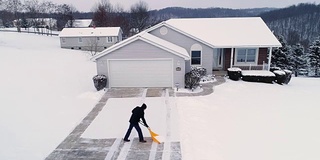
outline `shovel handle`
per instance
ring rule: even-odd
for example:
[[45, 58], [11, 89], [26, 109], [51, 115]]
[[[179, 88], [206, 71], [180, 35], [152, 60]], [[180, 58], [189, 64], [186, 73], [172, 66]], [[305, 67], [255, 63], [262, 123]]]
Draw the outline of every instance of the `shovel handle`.
[[145, 127], [149, 128], [141, 121], [139, 121], [139, 123]]

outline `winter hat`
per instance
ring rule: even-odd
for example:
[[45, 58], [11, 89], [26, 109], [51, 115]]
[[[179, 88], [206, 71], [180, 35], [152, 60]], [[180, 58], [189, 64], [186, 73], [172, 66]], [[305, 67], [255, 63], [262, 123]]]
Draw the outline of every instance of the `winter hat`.
[[147, 106], [144, 102], [141, 107], [142, 109], [146, 109], [147, 107]]

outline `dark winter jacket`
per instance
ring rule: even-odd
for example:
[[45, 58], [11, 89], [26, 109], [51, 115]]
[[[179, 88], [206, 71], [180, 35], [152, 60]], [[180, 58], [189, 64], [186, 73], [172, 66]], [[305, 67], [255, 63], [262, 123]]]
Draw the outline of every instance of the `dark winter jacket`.
[[141, 107], [138, 106], [136, 107], [132, 110], [132, 114], [130, 119], [129, 122], [133, 124], [138, 124], [140, 120], [141, 118], [146, 127], [149, 127], [146, 122], [145, 118], [144, 117], [144, 109], [146, 108], [145, 106], [141, 106]]

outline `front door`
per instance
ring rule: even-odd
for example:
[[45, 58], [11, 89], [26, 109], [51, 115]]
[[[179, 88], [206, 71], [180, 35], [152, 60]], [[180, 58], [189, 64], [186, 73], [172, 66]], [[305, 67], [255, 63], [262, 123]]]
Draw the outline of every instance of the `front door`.
[[224, 53], [224, 49], [223, 48], [219, 48], [218, 50], [217, 48], [217, 67], [223, 69], [223, 63]]

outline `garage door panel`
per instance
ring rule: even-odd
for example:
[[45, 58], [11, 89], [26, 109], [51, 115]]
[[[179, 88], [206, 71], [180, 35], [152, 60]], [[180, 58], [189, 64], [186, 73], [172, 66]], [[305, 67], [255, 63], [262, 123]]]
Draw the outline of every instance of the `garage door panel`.
[[172, 60], [109, 60], [109, 67], [110, 87], [172, 87]]

